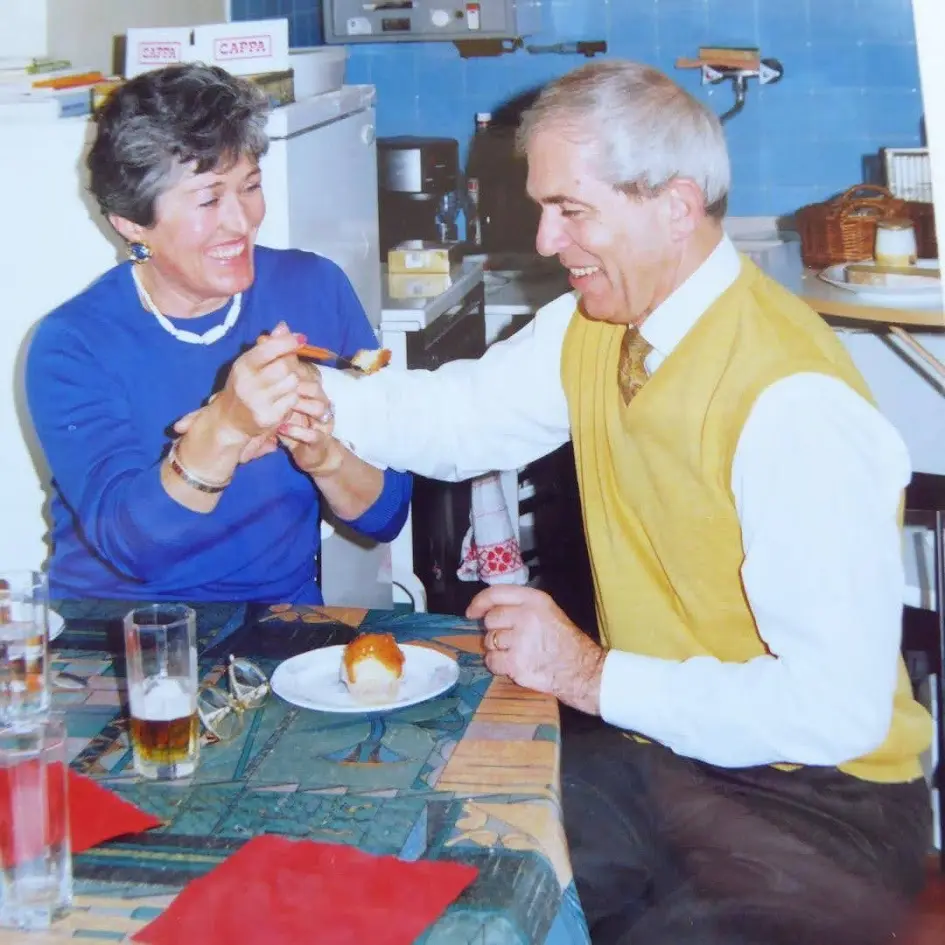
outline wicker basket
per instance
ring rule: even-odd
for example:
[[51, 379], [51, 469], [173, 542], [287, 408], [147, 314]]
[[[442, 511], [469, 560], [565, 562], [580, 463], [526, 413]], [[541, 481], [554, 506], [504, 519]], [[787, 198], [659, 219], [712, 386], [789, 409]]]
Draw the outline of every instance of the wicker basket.
[[875, 185], [862, 184], [851, 188], [842, 194], [822, 203], [805, 206], [796, 212], [795, 221], [801, 242], [801, 255], [805, 266], [821, 269], [831, 265], [873, 258], [877, 220], [908, 216], [907, 202], [894, 197], [886, 188]]

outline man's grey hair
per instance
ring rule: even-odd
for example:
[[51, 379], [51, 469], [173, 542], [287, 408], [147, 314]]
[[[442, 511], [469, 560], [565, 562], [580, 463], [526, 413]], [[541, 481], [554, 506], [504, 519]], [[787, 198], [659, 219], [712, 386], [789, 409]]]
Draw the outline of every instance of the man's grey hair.
[[139, 75], [115, 89], [96, 115], [96, 136], [86, 160], [90, 173], [90, 189], [104, 214], [116, 214], [147, 228], [155, 223], [155, 200], [192, 168], [197, 173], [227, 169], [246, 155], [256, 162], [268, 149], [266, 127], [269, 105], [267, 97], [256, 85], [216, 67], [199, 64], [173, 65]]
[[703, 191], [707, 215], [720, 220], [725, 216], [731, 176], [729, 157], [721, 124], [716, 114], [658, 70], [635, 62], [613, 60], [586, 65], [548, 84], [531, 107], [525, 112], [518, 133], [518, 148], [525, 154], [535, 133], [551, 128], [564, 138], [593, 148], [600, 177], [622, 192], [643, 198], [654, 196], [675, 178], [692, 179]]

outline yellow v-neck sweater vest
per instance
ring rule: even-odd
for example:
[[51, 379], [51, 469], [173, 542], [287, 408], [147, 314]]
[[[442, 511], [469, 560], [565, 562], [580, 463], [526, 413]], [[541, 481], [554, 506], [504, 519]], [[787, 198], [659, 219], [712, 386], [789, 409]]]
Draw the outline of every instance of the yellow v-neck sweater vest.
[[[842, 345], [817, 314], [745, 259], [737, 281], [705, 312], [628, 406], [623, 403], [617, 384], [619, 350], [625, 326], [595, 322], [576, 313], [568, 329], [562, 353], [562, 378], [569, 406], [585, 529], [593, 568], [597, 610], [603, 641], [615, 649], [677, 661], [707, 654], [725, 662], [743, 662], [767, 653], [741, 585], [742, 539], [730, 483], [735, 448], [750, 409], [762, 391], [781, 378], [800, 372], [817, 372], [838, 378], [872, 402], [868, 389]], [[900, 782], [920, 777], [919, 755], [930, 744], [932, 728], [928, 712], [914, 700], [904, 665], [900, 662], [892, 725], [884, 743], [870, 754], [840, 766], [845, 772], [875, 782]]]

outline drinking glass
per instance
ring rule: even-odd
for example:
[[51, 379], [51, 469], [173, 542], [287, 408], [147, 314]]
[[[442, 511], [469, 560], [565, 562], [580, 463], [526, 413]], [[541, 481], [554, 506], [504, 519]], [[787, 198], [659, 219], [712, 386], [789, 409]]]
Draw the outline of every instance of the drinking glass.
[[69, 828], [66, 735], [65, 722], [61, 715], [52, 713], [46, 716], [20, 720], [0, 730], [0, 925], [21, 928], [45, 928], [67, 911], [72, 901], [72, 881]]
[[23, 717], [39, 715], [48, 711], [50, 703], [47, 654], [48, 636], [48, 589], [45, 573], [27, 570], [0, 570], [0, 724], [11, 723]]
[[153, 780], [168, 780], [192, 775], [196, 767], [199, 750], [199, 726], [196, 701], [198, 678], [195, 611], [183, 605], [161, 603], [138, 608], [128, 613], [124, 620], [124, 629], [131, 736], [135, 769], [143, 777]]

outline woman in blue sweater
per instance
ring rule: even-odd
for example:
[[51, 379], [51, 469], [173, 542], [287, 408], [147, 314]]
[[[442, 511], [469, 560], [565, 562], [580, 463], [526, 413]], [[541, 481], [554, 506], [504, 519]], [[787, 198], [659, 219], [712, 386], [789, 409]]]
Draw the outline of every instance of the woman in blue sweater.
[[322, 602], [316, 572], [321, 502], [361, 534], [380, 541], [391, 540], [404, 524], [411, 492], [410, 476], [366, 465], [331, 437], [331, 419], [315, 370], [299, 362], [294, 352], [304, 339], [347, 356], [377, 343], [361, 305], [344, 273], [329, 260], [307, 252], [274, 250], [254, 245], [265, 210], [258, 159], [266, 152], [266, 100], [255, 86], [214, 67], [185, 64], [143, 74], [117, 89], [98, 115], [95, 141], [88, 157], [92, 191], [107, 219], [128, 244], [131, 261], [118, 265], [43, 319], [30, 346], [26, 386], [32, 417], [53, 475], [51, 594], [58, 598]]

